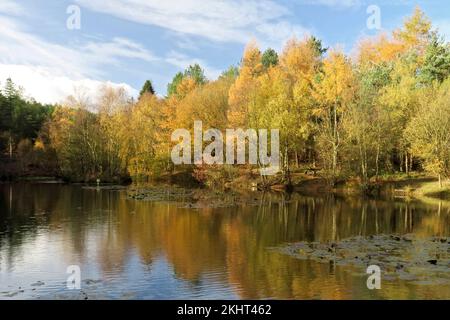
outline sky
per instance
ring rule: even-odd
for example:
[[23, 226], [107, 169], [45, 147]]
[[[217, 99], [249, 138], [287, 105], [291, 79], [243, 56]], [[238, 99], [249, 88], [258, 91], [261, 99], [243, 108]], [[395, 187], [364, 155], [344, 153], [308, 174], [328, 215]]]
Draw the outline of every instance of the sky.
[[[288, 39], [293, 37], [302, 38], [307, 35], [315, 35], [328, 47], [339, 47], [349, 54], [353, 51], [358, 40], [385, 30], [389, 31], [399, 27], [418, 4], [445, 37], [450, 41], [450, 0], [278, 0], [57, 0], [0, 0], [0, 87], [8, 77], [22, 87], [26, 97], [32, 97], [43, 103], [60, 103], [69, 95], [83, 92], [94, 100], [99, 87], [106, 84], [111, 86], [124, 87], [131, 96], [137, 95], [145, 80], [151, 79], [158, 95], [164, 96], [169, 82], [177, 72], [182, 71], [191, 64], [198, 63], [204, 68], [207, 77], [213, 80], [230, 66], [239, 64], [246, 43], [255, 40], [263, 51], [270, 46], [280, 52]], [[367, 22], [373, 16], [373, 4], [379, 8], [381, 30], [369, 28]]]

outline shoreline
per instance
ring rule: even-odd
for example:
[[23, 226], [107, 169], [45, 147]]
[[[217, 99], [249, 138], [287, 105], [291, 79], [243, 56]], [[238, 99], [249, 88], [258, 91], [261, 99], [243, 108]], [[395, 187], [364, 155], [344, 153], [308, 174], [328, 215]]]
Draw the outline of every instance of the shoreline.
[[32, 183], [78, 185], [86, 188], [116, 190], [127, 190], [129, 199], [152, 201], [166, 200], [163, 195], [167, 195], [173, 199], [189, 198], [193, 200], [191, 207], [197, 207], [196, 202], [212, 202], [214, 206], [226, 206], [226, 202], [231, 205], [250, 204], [260, 200], [264, 194], [297, 194], [305, 196], [320, 197], [331, 195], [346, 197], [418, 200], [432, 204], [438, 202], [450, 206], [450, 182], [446, 182], [443, 188], [439, 188], [437, 179], [425, 175], [417, 176], [399, 176], [383, 179], [372, 183], [376, 186], [376, 193], [367, 193], [362, 190], [360, 185], [355, 179], [349, 179], [338, 184], [334, 187], [330, 187], [325, 178], [305, 175], [293, 175], [292, 184], [292, 189], [288, 191], [286, 185], [274, 182], [267, 188], [262, 189], [258, 188], [258, 179], [242, 176], [227, 182], [221, 187], [216, 188], [195, 184], [191, 181], [182, 183], [171, 181], [170, 176], [164, 178], [147, 182], [134, 182], [123, 184], [119, 184], [112, 182], [102, 182], [98, 184], [94, 182], [69, 182], [62, 178], [54, 177], [36, 176], [20, 177], [10, 181], [0, 181], [0, 184], [25, 182]]

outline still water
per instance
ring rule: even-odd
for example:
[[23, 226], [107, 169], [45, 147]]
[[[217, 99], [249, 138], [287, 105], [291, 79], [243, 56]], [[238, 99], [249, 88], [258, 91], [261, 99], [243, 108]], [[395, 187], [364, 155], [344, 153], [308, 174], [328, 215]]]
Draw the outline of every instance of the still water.
[[[76, 299], [88, 297], [92, 299], [372, 299], [437, 299], [450, 298], [449, 286], [412, 284], [406, 281], [383, 281], [382, 290], [367, 290], [365, 270], [354, 270], [347, 267], [294, 259], [270, 249], [287, 243], [302, 241], [334, 241], [358, 235], [366, 236], [378, 234], [414, 234], [421, 237], [450, 235], [449, 211], [438, 202], [426, 204], [401, 200], [347, 200], [329, 196], [314, 198], [295, 195], [289, 198], [272, 195], [265, 196], [260, 205], [229, 208], [187, 209], [175, 204], [127, 199], [126, 191], [99, 190], [70, 185], [20, 183], [22, 184], [0, 184], [0, 299]], [[67, 269], [71, 264], [80, 266], [83, 291], [66, 289]]]

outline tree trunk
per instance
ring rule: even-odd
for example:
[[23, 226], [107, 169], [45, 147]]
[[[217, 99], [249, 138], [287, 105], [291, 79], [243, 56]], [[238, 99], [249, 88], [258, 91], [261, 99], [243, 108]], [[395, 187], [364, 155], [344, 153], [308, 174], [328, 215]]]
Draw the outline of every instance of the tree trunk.
[[10, 133], [9, 138], [9, 158], [12, 159], [13, 155], [13, 149], [12, 140], [12, 136]]
[[264, 190], [267, 186], [267, 178], [264, 174], [263, 176], [263, 170], [262, 170], [263, 168], [259, 160], [259, 157], [258, 159], [258, 164], [260, 175], [262, 187]]
[[288, 153], [288, 145], [287, 141], [285, 145], [284, 160], [284, 179], [287, 184], [291, 184], [291, 180], [289, 164]]
[[408, 158], [408, 154], [406, 151], [405, 156], [405, 172], [409, 177], [409, 167]]
[[401, 154], [399, 155], [400, 161], [400, 172], [403, 172], [404, 161], [403, 161], [404, 159], [402, 155]]
[[413, 156], [414, 155], [410, 154], [409, 161], [409, 172], [411, 173], [413, 170]]
[[332, 168], [333, 178], [337, 177], [336, 176], [337, 166], [337, 146], [335, 145], [333, 145], [333, 151]]
[[377, 146], [376, 159], [376, 173], [375, 171], [376, 180], [378, 180], [379, 172], [379, 163], [380, 149], [380, 145], [379, 142]]
[[442, 190], [443, 187], [441, 174], [438, 175], [439, 184], [439, 188], [441, 188]]
[[363, 152], [363, 149], [362, 144], [360, 141], [359, 146], [360, 159], [361, 169], [361, 176], [363, 185], [365, 185], [367, 182], [367, 176], [366, 163], [365, 152]]
[[333, 177], [334, 179], [336, 175], [337, 161], [337, 146], [338, 142], [337, 131], [337, 107], [335, 102], [334, 107], [334, 124], [333, 133], [334, 137], [333, 146]]

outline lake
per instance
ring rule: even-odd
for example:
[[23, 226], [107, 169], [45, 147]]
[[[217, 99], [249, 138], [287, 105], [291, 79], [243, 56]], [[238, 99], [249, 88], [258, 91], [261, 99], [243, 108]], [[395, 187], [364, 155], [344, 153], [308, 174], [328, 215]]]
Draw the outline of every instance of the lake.
[[[367, 276], [363, 269], [294, 258], [272, 249], [289, 243], [304, 241], [336, 241], [350, 237], [383, 234], [413, 234], [418, 237], [450, 236], [450, 210], [437, 201], [426, 203], [397, 199], [346, 199], [333, 196], [314, 197], [267, 194], [260, 200], [260, 204], [225, 208], [182, 208], [179, 204], [128, 199], [126, 190], [107, 190], [71, 185], [36, 183], [0, 184], [0, 299], [276, 299], [450, 299], [450, 286], [435, 283], [419, 284], [406, 280], [383, 280], [381, 290], [369, 290], [366, 285]], [[67, 268], [72, 265], [79, 265], [81, 273], [81, 290], [68, 290], [66, 282], [68, 277]]]

